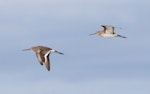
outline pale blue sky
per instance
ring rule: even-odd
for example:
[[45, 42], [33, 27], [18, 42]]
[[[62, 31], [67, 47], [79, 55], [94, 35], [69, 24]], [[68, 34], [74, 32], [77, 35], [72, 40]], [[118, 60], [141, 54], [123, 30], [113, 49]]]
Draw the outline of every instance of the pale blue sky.
[[[136, 0], [72, 0], [73, 1], [67, 0], [0, 0], [0, 41], [1, 45], [0, 54], [1, 59], [0, 66], [0, 94], [45, 94], [43, 93], [52, 94], [122, 94], [150, 94], [150, 52], [149, 54], [150, 44], [149, 42], [150, 38], [149, 26], [150, 8], [150, 1]], [[30, 51], [24, 52], [20, 50], [40, 45], [41, 45], [50, 47], [64, 53], [66, 55], [52, 54], [51, 57], [51, 70], [49, 73], [44, 66], [40, 66], [34, 53]], [[115, 29], [116, 32], [127, 37], [127, 39], [119, 38], [107, 39], [97, 36], [87, 36], [90, 34], [102, 29], [101, 24], [112, 25], [117, 27], [121, 27], [124, 29]]]

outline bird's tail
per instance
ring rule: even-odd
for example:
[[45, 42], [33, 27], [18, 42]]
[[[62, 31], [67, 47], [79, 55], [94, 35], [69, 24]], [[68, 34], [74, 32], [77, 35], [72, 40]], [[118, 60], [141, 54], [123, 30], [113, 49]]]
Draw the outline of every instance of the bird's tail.
[[126, 37], [121, 35], [117, 35], [117, 37], [128, 38]]

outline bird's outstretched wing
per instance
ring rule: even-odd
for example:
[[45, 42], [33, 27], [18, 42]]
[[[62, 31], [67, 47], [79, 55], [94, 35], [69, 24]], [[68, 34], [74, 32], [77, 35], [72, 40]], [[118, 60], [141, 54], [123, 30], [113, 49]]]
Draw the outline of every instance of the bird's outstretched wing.
[[45, 61], [44, 55], [40, 52], [41, 53], [36, 53], [36, 55], [38, 59], [38, 60], [42, 66]]
[[45, 65], [48, 71], [50, 71], [50, 61], [49, 57], [50, 53], [50, 49], [44, 56], [45, 60]]

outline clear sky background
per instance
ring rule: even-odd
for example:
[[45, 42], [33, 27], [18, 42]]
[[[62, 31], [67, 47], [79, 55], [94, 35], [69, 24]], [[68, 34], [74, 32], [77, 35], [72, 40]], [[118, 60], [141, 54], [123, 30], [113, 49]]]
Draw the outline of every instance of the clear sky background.
[[[150, 1], [148, 0], [0, 0], [0, 44], [1, 42], [0, 51], [0, 94], [150, 94], [150, 29], [149, 31], [150, 23]], [[50, 47], [64, 53], [66, 55], [52, 54], [51, 57], [51, 70], [49, 73], [45, 67], [40, 65], [37, 60], [35, 53], [28, 51], [25, 52], [21, 50], [39, 45], [41, 45]], [[98, 36], [87, 36], [90, 34], [103, 29], [100, 25], [110, 25], [124, 28], [114, 30], [121, 35], [128, 37], [127, 39], [121, 38], [105, 39]]]

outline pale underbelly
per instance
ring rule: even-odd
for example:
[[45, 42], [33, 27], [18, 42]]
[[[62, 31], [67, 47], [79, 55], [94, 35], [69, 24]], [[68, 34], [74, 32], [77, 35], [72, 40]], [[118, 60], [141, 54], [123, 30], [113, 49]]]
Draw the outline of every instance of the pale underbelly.
[[100, 36], [103, 36], [101, 37], [108, 38], [112, 38], [118, 36], [115, 34], [104, 34]]

